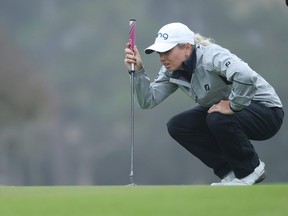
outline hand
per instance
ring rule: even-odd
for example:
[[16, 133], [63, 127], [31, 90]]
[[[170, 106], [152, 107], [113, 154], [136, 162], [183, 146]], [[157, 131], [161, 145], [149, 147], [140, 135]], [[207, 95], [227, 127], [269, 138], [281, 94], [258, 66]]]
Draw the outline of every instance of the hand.
[[124, 62], [128, 70], [130, 71], [131, 64], [134, 63], [135, 67], [135, 73], [143, 68], [142, 64], [142, 60], [138, 50], [136, 46], [134, 48], [134, 52], [130, 50], [130, 45], [129, 41], [126, 45], [125, 50], [125, 57]]
[[214, 104], [208, 111], [208, 113], [218, 112], [224, 114], [228, 115], [232, 115], [235, 113], [231, 110], [230, 105], [230, 101], [228, 100], [221, 100], [218, 104]]

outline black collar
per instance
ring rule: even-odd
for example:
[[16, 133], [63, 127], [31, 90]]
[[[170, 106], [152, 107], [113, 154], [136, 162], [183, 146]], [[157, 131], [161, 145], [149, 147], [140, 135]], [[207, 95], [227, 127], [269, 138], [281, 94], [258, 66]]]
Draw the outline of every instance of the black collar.
[[192, 53], [189, 58], [190, 59], [188, 59], [182, 63], [182, 66], [185, 71], [189, 72], [190, 75], [191, 73], [191, 77], [196, 67], [196, 50], [194, 46]]
[[171, 77], [174, 78], [179, 79], [183, 79], [183, 78], [190, 83], [191, 81], [192, 75], [196, 67], [196, 50], [194, 46], [192, 53], [188, 59], [182, 63], [182, 66], [183, 70], [177, 70], [172, 73]]

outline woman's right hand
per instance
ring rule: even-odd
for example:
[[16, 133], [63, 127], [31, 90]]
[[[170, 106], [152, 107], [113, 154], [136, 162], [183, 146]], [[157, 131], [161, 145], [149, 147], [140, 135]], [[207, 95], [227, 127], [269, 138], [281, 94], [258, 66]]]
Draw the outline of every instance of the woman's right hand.
[[134, 48], [134, 53], [130, 48], [130, 44], [129, 41], [126, 45], [125, 50], [125, 57], [124, 62], [129, 72], [132, 69], [130, 69], [132, 62], [135, 66], [135, 73], [143, 68], [142, 61], [141, 57], [138, 50], [136, 46]]

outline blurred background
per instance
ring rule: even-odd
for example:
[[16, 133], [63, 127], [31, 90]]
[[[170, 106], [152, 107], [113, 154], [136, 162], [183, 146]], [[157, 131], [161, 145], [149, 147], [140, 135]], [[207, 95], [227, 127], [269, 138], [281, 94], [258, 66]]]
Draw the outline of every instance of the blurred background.
[[[144, 55], [143, 50], [152, 43], [159, 28], [170, 22], [183, 22], [194, 31], [215, 39], [217, 43], [239, 56], [273, 85], [281, 98], [287, 115], [288, 45], [288, 30], [287, 26], [288, 10], [283, 0], [244, 0], [240, 1], [222, 0], [214, 1], [192, 0], [121, 0], [0, 0], [0, 185], [125, 185], [129, 183], [130, 163], [130, 81], [124, 63], [124, 47], [128, 38], [129, 18], [137, 19], [137, 45], [141, 52], [145, 68], [153, 81], [160, 67], [158, 54]], [[137, 184], [208, 184], [217, 179], [209, 169], [170, 138], [166, 130], [166, 123], [171, 116], [196, 105], [182, 91], [178, 91], [153, 110], [141, 110], [136, 104], [135, 109], [135, 180]], [[268, 175], [266, 183], [288, 182], [288, 162], [287, 119], [276, 136], [264, 142], [253, 142], [261, 158], [265, 162]]]

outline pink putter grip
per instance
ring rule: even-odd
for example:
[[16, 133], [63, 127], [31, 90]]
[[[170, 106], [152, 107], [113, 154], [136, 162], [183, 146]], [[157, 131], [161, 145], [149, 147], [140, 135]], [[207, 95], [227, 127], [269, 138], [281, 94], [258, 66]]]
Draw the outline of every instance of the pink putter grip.
[[[134, 19], [130, 19], [130, 25], [129, 36], [130, 48], [133, 52], [134, 50], [135, 43], [136, 37], [136, 20]], [[134, 71], [135, 70], [134, 65], [135, 64], [131, 64], [131, 71]]]

